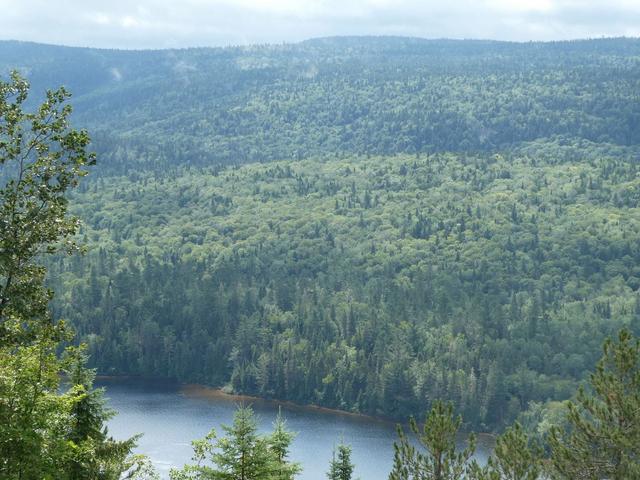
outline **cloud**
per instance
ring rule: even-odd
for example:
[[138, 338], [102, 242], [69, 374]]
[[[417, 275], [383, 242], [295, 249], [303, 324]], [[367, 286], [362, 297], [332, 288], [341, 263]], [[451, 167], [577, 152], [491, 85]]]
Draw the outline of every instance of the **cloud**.
[[118, 68], [114, 67], [113, 67], [109, 70], [114, 80], [118, 82], [122, 80], [122, 74]]
[[127, 15], [120, 19], [120, 25], [125, 28], [136, 28], [141, 26], [141, 22], [133, 16]]
[[529, 12], [533, 11], [546, 12], [552, 11], [557, 3], [552, 0], [523, 0], [519, 1], [507, 0], [489, 0], [487, 3], [488, 7], [493, 9], [498, 12]]
[[0, 37], [60, 44], [114, 48], [155, 48], [291, 42], [313, 37], [337, 35], [404, 35], [431, 38], [489, 38], [507, 40], [551, 40], [606, 36], [640, 36], [640, 0], [581, 1], [577, 0], [221, 0], [112, 0], [108, 3], [96, 0], [0, 0]]
[[109, 15], [98, 12], [90, 13], [85, 15], [86, 20], [91, 23], [94, 23], [98, 25], [111, 25], [111, 19]]

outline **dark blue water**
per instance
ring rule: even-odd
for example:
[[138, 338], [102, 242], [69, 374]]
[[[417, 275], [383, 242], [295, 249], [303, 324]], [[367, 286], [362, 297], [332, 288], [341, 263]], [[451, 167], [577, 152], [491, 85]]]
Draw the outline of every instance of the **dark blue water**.
[[[202, 438], [213, 427], [222, 435], [221, 424], [231, 424], [239, 400], [235, 398], [209, 394], [204, 390], [183, 389], [178, 386], [137, 380], [102, 380], [96, 385], [106, 387], [109, 406], [119, 412], [109, 423], [109, 431], [114, 437], [122, 439], [143, 432], [137, 451], [149, 456], [164, 478], [168, 478], [169, 469], [189, 462], [192, 454], [190, 440]], [[282, 411], [287, 421], [288, 429], [298, 433], [291, 447], [291, 459], [301, 463], [303, 470], [298, 478], [302, 480], [325, 480], [334, 445], [342, 439], [353, 447], [352, 460], [356, 465], [354, 477], [364, 480], [385, 480], [392, 466], [393, 454], [393, 443], [396, 438], [395, 426], [389, 423], [366, 418], [282, 404]], [[259, 419], [260, 431], [270, 432], [279, 407], [278, 403], [258, 400], [245, 400], [245, 404], [251, 404]], [[486, 455], [486, 448], [480, 448], [479, 455], [482, 461]]]

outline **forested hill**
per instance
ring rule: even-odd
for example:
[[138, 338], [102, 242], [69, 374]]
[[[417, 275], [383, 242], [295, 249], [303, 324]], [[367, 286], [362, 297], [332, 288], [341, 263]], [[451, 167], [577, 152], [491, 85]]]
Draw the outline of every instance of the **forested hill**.
[[277, 162], [215, 172], [197, 169], [163, 175], [146, 173], [94, 181], [74, 202], [84, 223], [83, 238], [92, 247], [88, 255], [59, 261], [50, 266], [59, 315], [71, 320], [90, 346], [94, 361], [102, 373], [164, 376], [216, 385], [230, 385], [235, 391], [400, 418], [419, 414], [436, 398], [451, 399], [476, 428], [496, 428], [513, 420], [521, 410], [568, 397], [598, 357], [602, 340], [626, 324], [637, 331], [640, 324], [640, 182], [637, 149], [588, 144], [543, 143], [530, 145], [513, 154], [476, 156], [449, 154]]
[[383, 154], [449, 151], [491, 151], [521, 142], [558, 135], [623, 145], [634, 144], [640, 127], [638, 96], [640, 89], [640, 39], [610, 39], [549, 43], [519, 43], [363, 37], [318, 39], [291, 45], [149, 51], [119, 51], [60, 47], [0, 41], [0, 73], [16, 68], [27, 74], [37, 92], [62, 83], [74, 93], [75, 121], [91, 130], [102, 159], [98, 171], [124, 171], [128, 168], [162, 168], [174, 164], [206, 165], [303, 158], [339, 154]]
[[0, 72], [16, 67], [28, 75], [36, 92], [65, 83], [74, 93], [74, 124], [91, 130], [100, 159], [70, 202], [84, 223], [81, 238], [89, 247], [85, 257], [61, 257], [48, 263], [56, 316], [69, 319], [89, 346], [93, 363], [103, 373], [161, 376], [222, 386], [241, 392], [405, 419], [420, 414], [437, 398], [452, 400], [474, 428], [498, 429], [523, 413], [544, 425], [557, 400], [569, 397], [600, 355], [601, 341], [625, 324], [640, 334], [640, 39], [616, 39], [524, 44], [476, 41], [432, 41], [402, 38], [329, 38], [290, 45], [156, 51], [110, 51], [0, 42]]

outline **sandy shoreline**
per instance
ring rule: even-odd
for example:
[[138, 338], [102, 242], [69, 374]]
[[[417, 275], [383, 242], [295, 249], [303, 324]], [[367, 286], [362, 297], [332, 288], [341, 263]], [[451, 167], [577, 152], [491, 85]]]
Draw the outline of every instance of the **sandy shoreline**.
[[299, 404], [294, 402], [271, 398], [266, 398], [248, 395], [228, 393], [221, 388], [208, 386], [200, 384], [175, 382], [175, 381], [159, 378], [142, 377], [130, 375], [97, 375], [95, 380], [106, 383], [123, 381], [128, 382], [138, 380], [151, 383], [164, 384], [174, 387], [184, 395], [197, 398], [204, 398], [217, 399], [229, 401], [234, 401], [238, 403], [255, 403], [270, 404], [276, 406], [284, 406], [292, 410], [318, 412], [327, 414], [344, 416], [369, 421], [391, 425], [397, 424], [398, 422], [388, 418], [376, 416], [319, 406], [312, 404]]
[[299, 404], [294, 402], [239, 394], [231, 394], [226, 392], [219, 388], [205, 386], [198, 384], [180, 384], [180, 391], [189, 396], [203, 398], [233, 400], [239, 403], [247, 402], [245, 403], [257, 402], [274, 405], [285, 406], [290, 409], [294, 410], [319, 412], [334, 415], [346, 416], [374, 422], [383, 423], [394, 425], [398, 423], [390, 419], [359, 413], [324, 407], [312, 404]]
[[[227, 393], [222, 388], [190, 383], [182, 383], [160, 378], [153, 378], [125, 375], [121, 376], [113, 375], [97, 375], [96, 380], [104, 382], [133, 381], [137, 380], [154, 383], [170, 385], [176, 388], [180, 393], [193, 398], [213, 399], [236, 402], [240, 404], [245, 403], [258, 403], [275, 406], [284, 406], [291, 410], [314, 412], [330, 415], [335, 415], [347, 417], [364, 421], [384, 424], [393, 426], [401, 423], [388, 418], [324, 407], [312, 404], [299, 404], [294, 402], [248, 395]], [[485, 432], [475, 433], [478, 439], [492, 444], [496, 435]], [[407, 426], [407, 422], [402, 422], [403, 426]]]

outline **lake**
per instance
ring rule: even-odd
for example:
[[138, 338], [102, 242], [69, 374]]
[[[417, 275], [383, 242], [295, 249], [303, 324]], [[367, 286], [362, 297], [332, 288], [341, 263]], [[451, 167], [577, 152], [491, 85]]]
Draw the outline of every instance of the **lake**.
[[[163, 478], [167, 478], [170, 467], [179, 467], [190, 460], [192, 452], [189, 441], [204, 437], [212, 426], [221, 435], [221, 424], [231, 424], [236, 407], [241, 401], [251, 405], [259, 418], [260, 432], [270, 432], [280, 405], [276, 402], [254, 399], [246, 399], [220, 394], [208, 389], [135, 379], [100, 379], [95, 385], [105, 387], [109, 406], [119, 413], [109, 421], [109, 432], [116, 438], [123, 439], [138, 433], [143, 433], [137, 451], [148, 455], [160, 472]], [[325, 480], [334, 445], [342, 439], [353, 447], [352, 460], [355, 465], [354, 477], [363, 480], [383, 480], [387, 478], [393, 462], [393, 442], [397, 437], [394, 424], [370, 418], [287, 404], [282, 404], [282, 411], [287, 421], [288, 429], [298, 433], [291, 447], [291, 459], [301, 463], [303, 470], [298, 478], [302, 480]], [[480, 461], [485, 461], [490, 438], [480, 437], [478, 457]]]

